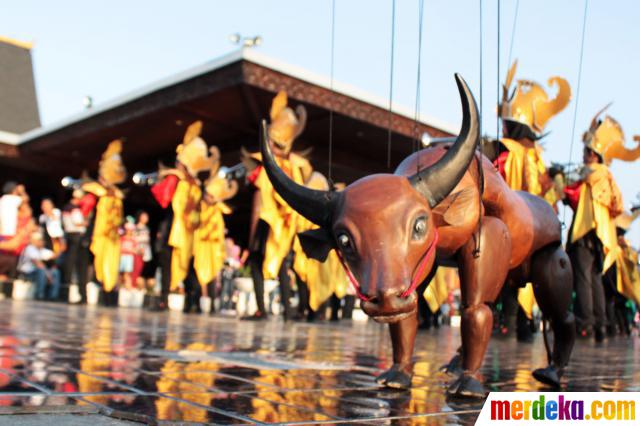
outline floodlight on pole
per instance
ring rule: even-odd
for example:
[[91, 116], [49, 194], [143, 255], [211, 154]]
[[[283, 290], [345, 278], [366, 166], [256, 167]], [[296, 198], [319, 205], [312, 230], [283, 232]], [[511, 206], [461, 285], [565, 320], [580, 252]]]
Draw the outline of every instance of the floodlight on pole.
[[432, 137], [426, 132], [424, 132], [421, 137], [421, 142], [424, 147], [429, 147], [433, 141]]
[[236, 33], [229, 35], [228, 40], [233, 44], [248, 48], [255, 47], [261, 45], [263, 41], [262, 37], [258, 35], [253, 37], [244, 37], [239, 33]]
[[93, 104], [93, 99], [91, 96], [87, 95], [86, 94], [83, 98], [82, 103], [85, 109], [89, 109], [92, 108]]

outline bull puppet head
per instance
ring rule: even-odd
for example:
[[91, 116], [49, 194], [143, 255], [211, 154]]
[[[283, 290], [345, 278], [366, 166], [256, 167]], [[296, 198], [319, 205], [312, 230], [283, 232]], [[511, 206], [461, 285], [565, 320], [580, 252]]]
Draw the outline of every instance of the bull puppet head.
[[435, 258], [434, 250], [428, 250], [434, 242], [436, 233], [431, 210], [451, 192], [462, 178], [473, 158], [479, 138], [478, 113], [475, 101], [465, 81], [456, 73], [456, 79], [462, 103], [463, 119], [461, 131], [455, 142], [441, 159], [431, 166], [409, 177], [389, 174], [371, 175], [358, 180], [339, 192], [313, 190], [295, 183], [277, 166], [267, 140], [266, 127], [263, 121], [263, 142], [261, 146], [264, 167], [276, 191], [300, 214], [321, 228], [299, 234], [302, 246], [309, 257], [324, 261], [331, 249], [339, 250], [359, 284], [364, 300], [361, 308], [379, 322], [396, 322], [412, 314], [417, 309], [417, 298], [415, 291], [407, 294], [410, 283], [423, 281], [432, 269]]

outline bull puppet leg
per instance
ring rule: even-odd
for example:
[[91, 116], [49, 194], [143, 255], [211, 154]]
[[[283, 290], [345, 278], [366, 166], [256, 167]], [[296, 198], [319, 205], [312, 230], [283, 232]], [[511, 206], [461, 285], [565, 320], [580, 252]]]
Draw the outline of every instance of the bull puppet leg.
[[489, 217], [484, 217], [481, 230], [480, 249], [479, 253], [475, 253], [477, 239], [471, 239], [459, 251], [459, 258], [461, 286], [462, 310], [461, 330], [462, 344], [462, 374], [451, 385], [448, 390], [449, 395], [465, 397], [484, 397], [485, 393], [484, 386], [480, 383], [478, 371], [481, 366], [491, 335], [493, 320], [493, 314], [491, 308], [486, 304], [496, 299], [504, 283], [509, 270], [509, 265], [511, 249], [511, 240], [506, 225], [497, 218]]
[[389, 324], [389, 328], [392, 342], [393, 352], [393, 366], [388, 370], [376, 378], [376, 382], [382, 385], [393, 388], [406, 389], [410, 388], [413, 372], [413, 367], [412, 358], [418, 323], [417, 311], [408, 317], [396, 323]]
[[560, 379], [571, 355], [576, 336], [575, 318], [569, 309], [571, 303], [573, 278], [571, 264], [567, 255], [560, 245], [543, 248], [534, 254], [531, 267], [532, 273], [531, 279], [536, 299], [545, 319], [550, 320], [554, 336], [552, 348], [547, 348], [549, 364], [546, 368], [537, 369], [533, 373], [534, 378], [543, 383], [556, 387], [560, 387]]
[[[377, 383], [393, 388], [404, 389], [409, 389], [410, 387], [413, 374], [413, 364], [412, 360], [416, 335], [418, 326], [418, 310], [415, 313], [404, 319], [396, 323], [389, 324], [389, 330], [392, 343], [393, 353], [393, 364], [391, 368], [376, 378]], [[435, 264], [423, 283], [430, 283], [436, 273], [437, 267]], [[420, 298], [426, 286], [420, 285], [417, 292], [416, 296]]]

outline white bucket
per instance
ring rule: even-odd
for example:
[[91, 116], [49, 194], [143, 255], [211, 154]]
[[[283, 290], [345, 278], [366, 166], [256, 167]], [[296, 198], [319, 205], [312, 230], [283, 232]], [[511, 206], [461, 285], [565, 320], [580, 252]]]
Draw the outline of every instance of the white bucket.
[[93, 282], [86, 283], [87, 303], [89, 305], [97, 305], [99, 301], [99, 296], [101, 291], [101, 287], [97, 284]]
[[281, 303], [277, 303], [279, 299], [272, 299], [271, 295], [279, 286], [279, 280], [264, 280], [264, 303], [266, 308], [271, 314], [275, 315], [279, 315], [281, 310]]
[[253, 282], [252, 278], [248, 277], [238, 277], [234, 279], [234, 285], [238, 292], [238, 298], [236, 306], [236, 314], [239, 316], [244, 316], [253, 315], [256, 310], [256, 306]]
[[274, 291], [279, 285], [279, 281], [277, 280], [264, 280], [264, 289], [265, 295], [267, 295]]
[[35, 295], [35, 286], [32, 282], [18, 279], [15, 279], [13, 283], [12, 298], [15, 300], [30, 300], [34, 299]]
[[211, 312], [212, 304], [212, 300], [210, 297], [206, 296], [201, 296], [199, 302], [201, 311], [204, 313], [209, 313]]
[[168, 295], [168, 306], [170, 310], [174, 311], [178, 311], [182, 312], [184, 310], [185, 298], [184, 294], [174, 293], [172, 293]]
[[234, 279], [234, 282], [235, 286], [239, 292], [252, 292], [254, 291], [253, 282], [252, 278], [248, 277], [238, 277]]
[[121, 307], [130, 307], [131, 303], [132, 295], [131, 290], [124, 288], [122, 288], [118, 290], [118, 306]]
[[76, 284], [70, 284], [69, 289], [69, 291], [68, 302], [72, 304], [79, 303], [82, 299], [82, 297], [79, 290], [79, 286]]
[[136, 290], [131, 290], [131, 292], [130, 307], [135, 308], [142, 308], [144, 304], [145, 292], [144, 290], [138, 289], [134, 289]]

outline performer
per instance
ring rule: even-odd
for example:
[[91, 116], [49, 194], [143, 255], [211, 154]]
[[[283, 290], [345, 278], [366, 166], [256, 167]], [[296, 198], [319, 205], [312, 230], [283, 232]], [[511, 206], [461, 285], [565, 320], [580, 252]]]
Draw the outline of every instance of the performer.
[[607, 301], [608, 334], [613, 335], [619, 331], [627, 335], [631, 335], [631, 323], [627, 305], [629, 300], [636, 304], [640, 303], [640, 274], [638, 270], [638, 254], [630, 245], [625, 236], [632, 223], [640, 214], [640, 208], [634, 206], [631, 213], [624, 212], [617, 217], [615, 222], [618, 241], [618, 248], [615, 263], [607, 273], [609, 277], [609, 287], [605, 286], [605, 294]]
[[[202, 192], [197, 177], [198, 173], [209, 169], [210, 163], [206, 142], [200, 137], [202, 126], [202, 121], [195, 121], [187, 129], [182, 142], [177, 148], [177, 152], [175, 168], [159, 170], [159, 181], [151, 189], [153, 196], [162, 208], [166, 209], [171, 206], [165, 219], [160, 226], [159, 239], [161, 249], [159, 255], [159, 262], [162, 272], [162, 292], [163, 308], [167, 306], [169, 293], [179, 291], [182, 283], [190, 289], [197, 287], [195, 276], [188, 276], [192, 265], [194, 235], [199, 223], [199, 213], [198, 208], [201, 200]], [[185, 310], [190, 309], [189, 305], [185, 303]]]
[[[288, 273], [291, 263], [291, 251], [294, 237], [297, 231], [298, 214], [276, 193], [262, 166], [256, 166], [247, 179], [257, 187], [253, 200], [249, 245], [251, 253], [249, 259], [258, 309], [254, 315], [244, 319], [261, 320], [266, 318], [267, 314], [264, 304], [264, 279], [279, 279], [281, 297], [284, 308], [285, 319], [290, 319], [292, 314], [289, 303], [290, 291], [290, 277]], [[306, 121], [306, 111], [303, 106], [298, 106], [295, 113], [288, 105], [287, 93], [281, 90], [273, 100], [270, 114], [269, 141], [279, 166], [297, 183], [303, 185], [310, 177], [312, 170], [310, 163], [303, 157], [291, 151], [294, 142], [304, 129]], [[244, 160], [251, 170], [250, 159], [261, 162], [261, 155], [257, 152]]]
[[640, 156], [640, 146], [633, 150], [627, 150], [624, 146], [624, 135], [620, 126], [613, 118], [606, 116], [602, 121], [599, 117], [608, 106], [593, 117], [589, 130], [583, 135], [584, 149], [583, 156], [584, 166], [579, 180], [565, 188], [566, 200], [575, 212], [570, 231], [567, 250], [572, 262], [574, 273], [574, 286], [576, 293], [576, 315], [580, 334], [587, 337], [592, 331], [597, 341], [604, 340], [605, 312], [605, 305], [602, 275], [614, 264], [619, 249], [614, 220], [622, 211], [622, 196], [607, 166], [616, 158], [631, 162]]
[[83, 182], [82, 189], [86, 193], [80, 203], [82, 212], [85, 217], [89, 217], [95, 206], [92, 225], [90, 250], [94, 257], [94, 272], [96, 280], [102, 284], [104, 293], [104, 303], [109, 306], [117, 305], [117, 292], [113, 291], [118, 282], [120, 255], [120, 237], [118, 231], [123, 221], [123, 203], [124, 195], [117, 185], [123, 182], [126, 178], [126, 170], [121, 158], [122, 140], [115, 140], [110, 143], [99, 164], [98, 181]]
[[460, 283], [459, 272], [456, 268], [444, 266], [438, 266], [434, 276], [428, 284], [425, 282], [418, 287], [418, 293], [423, 295], [419, 300], [419, 309], [422, 316], [422, 321], [418, 328], [430, 330], [431, 326], [439, 327], [439, 318], [441, 315], [441, 306], [449, 299], [449, 295], [455, 290], [460, 288]]
[[223, 216], [231, 213], [231, 208], [224, 202], [234, 196], [238, 190], [238, 185], [236, 181], [229, 181], [225, 178], [218, 176], [220, 165], [220, 154], [217, 147], [211, 147], [211, 164], [210, 175], [204, 185], [204, 195], [200, 204], [200, 223], [195, 232], [194, 249], [194, 267], [204, 297], [208, 295], [213, 299], [215, 295], [214, 291], [209, 292], [208, 287], [215, 280], [222, 269], [226, 258], [225, 233], [225, 224]]
[[[307, 257], [301, 245], [299, 237], [295, 236], [293, 246], [294, 257], [293, 268], [294, 274], [297, 282], [300, 302], [298, 309], [299, 316], [302, 318], [306, 315], [308, 321], [314, 321], [319, 308], [329, 299], [332, 310], [331, 320], [339, 320], [338, 313], [344, 298], [343, 319], [350, 319], [355, 301], [355, 294], [347, 293], [350, 289], [347, 276], [335, 251], [330, 252], [325, 262], [321, 262]], [[305, 185], [312, 189], [324, 191], [329, 190], [329, 184], [327, 180], [321, 173], [314, 171]], [[299, 215], [297, 225], [297, 233], [300, 233], [319, 227], [303, 217]]]
[[[570, 101], [572, 91], [567, 81], [560, 77], [551, 77], [548, 81], [548, 85], [557, 85], [558, 93], [554, 99], [549, 99], [545, 90], [540, 84], [529, 80], [517, 80], [515, 90], [510, 90], [518, 66], [515, 60], [508, 73], [503, 90], [503, 97], [499, 114], [502, 120], [504, 137], [499, 141], [497, 158], [494, 163], [511, 189], [525, 191], [545, 199], [557, 210], [556, 204], [558, 199], [552, 180], [549, 175], [542, 157], [542, 148], [538, 141], [545, 136], [544, 129], [549, 120], [564, 109]], [[516, 328], [519, 341], [532, 341], [531, 321], [533, 306], [535, 302], [532, 285], [528, 284], [525, 288], [517, 289], [509, 285], [504, 286], [500, 296], [503, 304], [504, 322], [501, 332], [505, 335], [511, 335]]]

